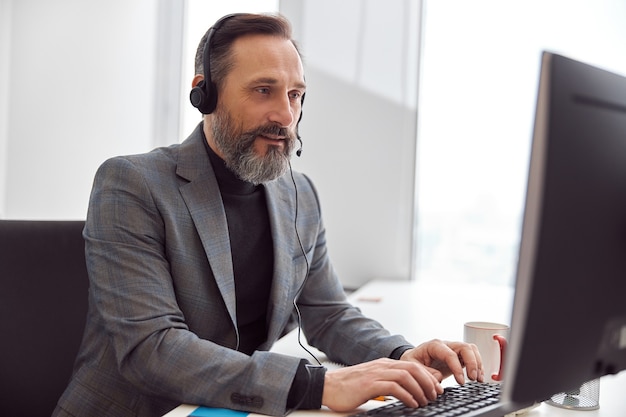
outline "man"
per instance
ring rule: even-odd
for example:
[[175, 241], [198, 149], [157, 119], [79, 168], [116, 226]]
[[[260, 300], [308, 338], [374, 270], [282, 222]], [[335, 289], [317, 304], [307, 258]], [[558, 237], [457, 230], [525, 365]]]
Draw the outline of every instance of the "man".
[[[403, 337], [393, 335], [349, 305], [329, 260], [318, 198], [309, 178], [290, 170], [289, 159], [296, 146], [297, 130], [306, 86], [301, 57], [292, 39], [288, 22], [280, 16], [238, 14], [219, 20], [199, 45], [192, 101], [204, 114], [203, 121], [185, 142], [142, 155], [114, 158], [104, 163], [96, 175], [84, 233], [90, 282], [88, 322], [72, 380], [54, 412], [60, 416], [159, 416], [183, 402], [280, 416], [292, 408], [319, 408], [322, 404], [338, 411], [350, 410], [378, 395], [393, 395], [412, 407], [426, 404], [443, 391], [439, 382], [452, 373], [458, 382], [464, 382], [463, 365], [471, 379], [482, 380], [480, 356], [473, 345], [432, 341], [414, 348]], [[295, 310], [301, 317], [301, 326], [309, 342], [326, 353], [331, 360], [354, 366], [330, 371], [298, 358], [267, 352], [293, 319]]]

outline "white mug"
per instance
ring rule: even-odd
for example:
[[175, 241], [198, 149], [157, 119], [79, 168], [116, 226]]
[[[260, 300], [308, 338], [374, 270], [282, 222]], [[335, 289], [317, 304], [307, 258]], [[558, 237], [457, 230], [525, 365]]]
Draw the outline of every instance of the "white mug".
[[502, 369], [504, 365], [506, 347], [509, 334], [509, 326], [505, 324], [486, 322], [477, 322], [468, 322], [464, 324], [464, 341], [476, 345], [481, 355], [483, 367], [485, 373], [484, 378], [485, 382], [498, 383], [502, 381], [503, 375]]

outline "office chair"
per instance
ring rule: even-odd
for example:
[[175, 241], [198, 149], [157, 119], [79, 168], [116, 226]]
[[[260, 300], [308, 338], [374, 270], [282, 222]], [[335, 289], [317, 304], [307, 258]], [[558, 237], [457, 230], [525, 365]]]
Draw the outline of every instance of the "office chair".
[[0, 416], [26, 416], [33, 417], [50, 416], [58, 400], [68, 383], [83, 333], [87, 311], [87, 299], [88, 279], [86, 270], [82, 232], [84, 221], [40, 221], [0, 220]]

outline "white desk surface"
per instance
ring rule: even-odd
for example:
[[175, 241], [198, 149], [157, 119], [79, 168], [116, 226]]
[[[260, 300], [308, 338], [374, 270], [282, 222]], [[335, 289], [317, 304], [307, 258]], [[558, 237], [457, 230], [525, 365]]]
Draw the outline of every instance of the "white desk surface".
[[[463, 340], [463, 324], [468, 321], [491, 321], [510, 324], [510, 314], [514, 292], [512, 288], [461, 284], [441, 284], [401, 281], [371, 281], [349, 296], [350, 300], [362, 310], [364, 314], [377, 320], [393, 333], [403, 334], [412, 343], [417, 344], [435, 338], [446, 340]], [[600, 409], [590, 411], [570, 410], [543, 404], [527, 413], [526, 417], [626, 417], [626, 370], [615, 376], [604, 376], [600, 382]], [[312, 361], [308, 354], [298, 345], [295, 330], [277, 342], [272, 350], [278, 352], [306, 358]], [[295, 411], [291, 415], [295, 417], [346, 416], [354, 413], [335, 413], [322, 407], [322, 410], [309, 410]], [[197, 406], [181, 405], [163, 417], [187, 417]], [[361, 408], [369, 409], [382, 405], [377, 401], [370, 401]], [[322, 362], [327, 358], [320, 352], [312, 348], [313, 352]], [[444, 381], [444, 385], [456, 384], [452, 377]]]

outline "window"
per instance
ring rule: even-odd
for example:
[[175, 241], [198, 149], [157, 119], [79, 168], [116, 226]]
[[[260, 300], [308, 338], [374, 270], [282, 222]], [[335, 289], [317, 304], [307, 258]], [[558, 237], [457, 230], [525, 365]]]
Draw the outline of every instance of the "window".
[[623, 53], [626, 37], [623, 18], [626, 14], [626, 3], [607, 0], [588, 2], [566, 0], [505, 2], [494, 0], [424, 0], [424, 11], [418, 127], [417, 178], [417, 213], [416, 279], [457, 281], [477, 283], [510, 284], [514, 282], [525, 194], [527, 170], [540, 65], [540, 51], [545, 49], [626, 74], [626, 59]]

